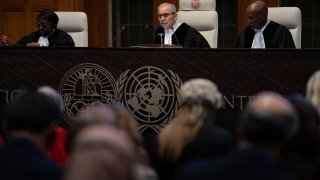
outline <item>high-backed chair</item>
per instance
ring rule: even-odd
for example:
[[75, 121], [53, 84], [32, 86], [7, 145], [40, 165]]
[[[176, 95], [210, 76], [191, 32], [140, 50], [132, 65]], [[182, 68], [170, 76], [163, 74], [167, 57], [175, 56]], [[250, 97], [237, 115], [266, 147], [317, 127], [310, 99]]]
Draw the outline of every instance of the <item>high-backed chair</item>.
[[302, 27], [301, 16], [301, 12], [299, 8], [295, 7], [271, 7], [269, 8], [268, 9], [268, 19], [276, 22], [283, 25], [289, 29], [292, 35], [296, 48], [301, 48], [301, 33]]
[[59, 18], [59, 21], [57, 27], [62, 30], [63, 30], [69, 34], [73, 39], [76, 47], [88, 47], [88, 32], [87, 15], [83, 12], [56, 12]]
[[177, 12], [178, 16], [178, 21], [182, 23], [186, 23], [194, 28], [200, 32], [208, 42], [212, 49], [213, 48], [217, 48], [218, 32], [218, 15], [216, 11], [215, 10], [216, 4], [216, 0], [199, 0], [200, 4], [193, 6], [192, 4], [192, 0], [179, 0], [179, 11]]

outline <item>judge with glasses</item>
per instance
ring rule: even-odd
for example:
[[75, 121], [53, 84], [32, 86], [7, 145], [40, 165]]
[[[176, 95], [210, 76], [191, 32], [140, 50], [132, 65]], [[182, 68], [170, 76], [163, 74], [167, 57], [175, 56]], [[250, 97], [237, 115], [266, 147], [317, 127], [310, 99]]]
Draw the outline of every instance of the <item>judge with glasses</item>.
[[210, 48], [210, 46], [206, 40], [197, 30], [185, 23], [181, 23], [177, 21], [176, 6], [172, 4], [168, 3], [163, 3], [158, 6], [158, 19], [161, 26], [156, 30], [155, 37], [155, 43], [164, 45], [168, 46], [172, 45], [173, 46], [180, 46], [188, 48]]
[[[57, 15], [54, 11], [50, 10], [47, 9], [40, 12], [38, 16], [37, 15], [37, 20], [36, 25], [38, 30], [20, 39], [17, 43], [17, 45], [26, 46], [39, 46], [37, 47], [44, 46], [70, 46], [74, 47], [76, 45], [75, 44], [71, 36], [62, 30], [58, 29], [57, 26], [59, 19]], [[8, 46], [9, 45], [13, 45], [8, 36], [2, 35], [0, 38], [1, 44], [4, 45]]]

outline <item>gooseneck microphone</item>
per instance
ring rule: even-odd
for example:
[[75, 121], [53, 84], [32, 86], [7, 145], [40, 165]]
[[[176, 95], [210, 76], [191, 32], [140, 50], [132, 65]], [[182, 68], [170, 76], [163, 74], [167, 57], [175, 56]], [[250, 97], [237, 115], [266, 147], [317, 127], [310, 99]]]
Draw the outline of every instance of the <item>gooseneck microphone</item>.
[[179, 47], [180, 45], [176, 35], [173, 27], [171, 27], [171, 29], [175, 38], [175, 39], [177, 43]]
[[153, 25], [146, 25], [145, 27], [145, 31], [150, 32], [148, 31], [153, 31]]
[[127, 25], [123, 25], [120, 30], [113, 38], [110, 42], [109, 40], [109, 47], [113, 45], [112, 44], [120, 35], [127, 27]]

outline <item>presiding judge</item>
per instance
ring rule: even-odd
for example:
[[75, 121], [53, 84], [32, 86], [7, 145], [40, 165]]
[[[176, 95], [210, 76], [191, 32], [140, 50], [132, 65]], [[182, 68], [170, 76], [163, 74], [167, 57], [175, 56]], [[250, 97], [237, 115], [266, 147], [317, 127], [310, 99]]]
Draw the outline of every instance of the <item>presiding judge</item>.
[[177, 19], [176, 6], [172, 4], [168, 3], [163, 3], [159, 5], [158, 10], [158, 18], [161, 26], [156, 30], [155, 39], [155, 43], [158, 44], [173, 45], [173, 44], [184, 47], [193, 48], [210, 48], [210, 46], [204, 37], [195, 29], [188, 25], [189, 24], [177, 22]]
[[[71, 36], [67, 33], [62, 30], [58, 29], [57, 26], [59, 19], [57, 15], [54, 11], [46, 9], [48, 10], [45, 10], [41, 11], [37, 17], [37, 23], [36, 23], [38, 30], [20, 39], [17, 43], [17, 45], [26, 46], [70, 46], [74, 47], [76, 45], [75, 44]], [[4, 35], [2, 35], [0, 39], [2, 45], [12, 45], [12, 43], [8, 37]]]

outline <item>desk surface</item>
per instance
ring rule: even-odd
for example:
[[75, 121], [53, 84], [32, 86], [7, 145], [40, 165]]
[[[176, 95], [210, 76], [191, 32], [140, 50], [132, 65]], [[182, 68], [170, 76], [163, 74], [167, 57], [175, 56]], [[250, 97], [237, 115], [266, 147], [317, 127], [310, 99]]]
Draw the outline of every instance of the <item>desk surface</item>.
[[230, 124], [237, 120], [237, 113], [244, 108], [247, 101], [259, 91], [270, 90], [286, 95], [297, 93], [304, 94], [307, 81], [314, 71], [320, 69], [320, 49], [272, 49], [262, 50], [240, 49], [195, 49], [171, 48], [57, 48], [0, 47], [0, 100], [2, 104], [10, 102], [18, 91], [27, 88], [33, 88], [43, 85], [50, 85], [56, 88], [63, 96], [66, 108], [65, 118], [68, 125], [77, 111], [89, 104], [96, 103], [119, 103], [128, 109], [137, 120], [138, 127], [143, 132], [147, 130], [157, 132], [175, 116], [180, 102], [178, 91], [183, 81], [198, 77], [210, 79], [218, 85], [219, 89], [224, 95], [225, 104], [223, 108], [219, 110], [219, 116], [225, 123]]

